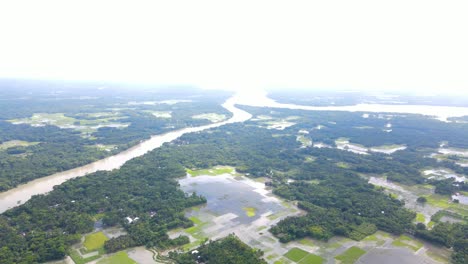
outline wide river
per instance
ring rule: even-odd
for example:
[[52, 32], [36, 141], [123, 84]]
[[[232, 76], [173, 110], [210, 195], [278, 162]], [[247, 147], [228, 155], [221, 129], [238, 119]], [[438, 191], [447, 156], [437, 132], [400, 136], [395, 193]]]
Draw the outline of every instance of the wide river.
[[47, 193], [52, 190], [54, 186], [76, 177], [81, 177], [100, 170], [109, 170], [117, 169], [126, 162], [132, 159], [143, 155], [167, 142], [172, 141], [187, 133], [197, 132], [231, 123], [239, 122], [243, 122], [251, 118], [250, 114], [234, 106], [237, 104], [255, 106], [320, 111], [351, 111], [408, 113], [430, 115], [438, 118], [444, 120], [449, 117], [454, 117], [468, 115], [468, 107], [462, 107], [427, 106], [395, 105], [361, 105], [351, 106], [321, 107], [305, 106], [289, 104], [282, 104], [274, 101], [268, 98], [264, 92], [260, 93], [250, 92], [246, 94], [239, 94], [227, 100], [223, 105], [228, 111], [232, 112], [233, 116], [228, 120], [221, 122], [203, 126], [186, 128], [154, 136], [147, 140], [142, 142], [135, 146], [118, 154], [92, 163], [84, 166], [58, 173], [45, 177], [37, 179], [0, 194], [0, 213], [24, 203], [34, 195]]
[[34, 195], [47, 193], [53, 189], [53, 186], [58, 185], [72, 178], [81, 177], [93, 172], [106, 170], [107, 171], [120, 168], [123, 164], [132, 159], [143, 155], [148, 152], [163, 145], [164, 143], [172, 141], [187, 133], [197, 132], [231, 123], [239, 122], [243, 122], [251, 118], [250, 114], [234, 106], [236, 102], [234, 98], [229, 98], [222, 106], [234, 115], [229, 119], [222, 122], [196, 127], [191, 127], [178, 130], [159, 135], [153, 136], [149, 139], [140, 143], [139, 144], [120, 153], [92, 163], [84, 166], [54, 174], [28, 182], [6, 192], [0, 193], [0, 213], [2, 213], [10, 208], [17, 206], [24, 203]]

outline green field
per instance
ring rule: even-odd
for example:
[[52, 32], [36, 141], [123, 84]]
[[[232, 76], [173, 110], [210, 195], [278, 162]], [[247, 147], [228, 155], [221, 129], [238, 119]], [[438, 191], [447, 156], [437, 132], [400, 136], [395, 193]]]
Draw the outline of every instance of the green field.
[[18, 140], [12, 140], [10, 141], [6, 141], [1, 143], [0, 146], [0, 150], [3, 150], [14, 147], [25, 147], [33, 145], [39, 144], [39, 142], [30, 142]]
[[10, 122], [16, 124], [28, 124], [36, 126], [43, 125], [49, 125], [56, 126], [62, 128], [72, 128], [77, 131], [84, 133], [88, 133], [97, 131], [97, 126], [128, 126], [128, 123], [119, 123], [119, 119], [125, 118], [124, 117], [116, 114], [108, 113], [100, 113], [88, 114], [80, 114], [80, 119], [68, 116], [63, 113], [34, 113], [31, 117], [18, 119], [8, 120]]
[[425, 216], [423, 214], [419, 213], [417, 213], [416, 218], [416, 222], [423, 223], [425, 223]]
[[323, 258], [317, 255], [311, 254], [309, 254], [300, 261], [299, 264], [322, 264], [324, 260], [323, 259]]
[[360, 257], [366, 253], [366, 251], [360, 248], [353, 246], [345, 251], [345, 252], [335, 257], [335, 259], [339, 260], [341, 262], [339, 263], [348, 264], [352, 264], [356, 262]]
[[137, 262], [128, 257], [127, 253], [125, 251], [121, 251], [112, 255], [97, 262], [99, 264], [136, 264]]
[[311, 247], [315, 246], [313, 241], [311, 239], [305, 238], [300, 240], [299, 239], [299, 243], [303, 245], [306, 245]]
[[93, 251], [98, 249], [104, 246], [105, 241], [109, 240], [108, 239], [102, 232], [98, 232], [85, 236], [84, 247], [89, 251]]
[[208, 169], [202, 169], [196, 170], [186, 169], [187, 173], [191, 176], [193, 177], [205, 175], [208, 176], [215, 176], [223, 174], [232, 174], [236, 171], [235, 170], [233, 167], [227, 166], [218, 166]]
[[247, 213], [245, 214], [249, 217], [254, 217], [256, 215], [256, 211], [257, 209], [253, 207], [244, 207], [243, 210]]
[[289, 250], [284, 256], [293, 261], [298, 262], [307, 256], [309, 253], [301, 249], [297, 248], [293, 248]]
[[200, 219], [194, 216], [193, 216], [189, 218], [195, 225], [199, 225], [203, 223]]
[[340, 168], [349, 168], [350, 167], [348, 163], [343, 162], [340, 162], [336, 163], [336, 166]]
[[392, 245], [400, 247], [405, 247], [415, 251], [419, 250], [423, 245], [423, 243], [404, 235], [401, 235], [400, 237], [392, 242]]
[[101, 256], [102, 255], [98, 255], [83, 259], [80, 254], [75, 250], [70, 250], [69, 253], [69, 255], [72, 259], [75, 264], [84, 264], [89, 262], [100, 258]]
[[208, 113], [204, 114], [201, 114], [193, 116], [191, 117], [194, 119], [205, 119], [210, 121], [213, 122], [213, 123], [222, 121], [226, 119], [226, 116], [222, 114], [212, 113]]

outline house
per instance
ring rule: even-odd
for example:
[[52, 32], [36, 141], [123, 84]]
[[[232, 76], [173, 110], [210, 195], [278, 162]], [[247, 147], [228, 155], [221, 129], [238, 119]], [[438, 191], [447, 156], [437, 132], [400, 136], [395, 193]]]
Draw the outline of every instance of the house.
[[135, 222], [141, 218], [137, 217], [136, 217], [132, 219], [132, 218], [128, 216], [125, 218], [128, 223], [129, 224], [133, 224], [131, 223]]

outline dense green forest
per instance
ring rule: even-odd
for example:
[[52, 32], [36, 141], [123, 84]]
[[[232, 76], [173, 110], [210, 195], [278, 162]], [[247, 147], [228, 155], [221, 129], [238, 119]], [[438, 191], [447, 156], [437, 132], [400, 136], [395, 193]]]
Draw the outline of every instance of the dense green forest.
[[[448, 123], [429, 118], [421, 115], [407, 114], [372, 114], [367, 118], [362, 117], [363, 113], [359, 113], [336, 111], [314, 111], [266, 108], [259, 108], [243, 106], [242, 108], [255, 115], [266, 115], [276, 119], [283, 119], [289, 117], [296, 117], [297, 119], [290, 121], [297, 124], [291, 127], [286, 128], [285, 131], [296, 132], [300, 129], [306, 130], [310, 133], [306, 135], [315, 142], [322, 142], [334, 146], [335, 140], [342, 137], [349, 138], [351, 143], [356, 143], [368, 147], [397, 144], [403, 144], [411, 148], [430, 148], [434, 149], [439, 147], [440, 142], [447, 141], [450, 147], [468, 148], [468, 139], [465, 135], [468, 130], [468, 123]], [[392, 132], [385, 132], [385, 125], [391, 123]], [[320, 129], [315, 129], [319, 125], [324, 126]]]
[[[111, 172], [98, 172], [86, 177], [75, 179], [55, 187], [49, 194], [36, 196], [23, 205], [6, 212], [0, 217], [3, 238], [0, 242], [0, 247], [3, 251], [0, 255], [0, 263], [28, 263], [41, 262], [63, 258], [71, 243], [75, 242], [85, 233], [92, 231], [94, 224], [94, 217], [100, 213], [103, 217], [103, 222], [108, 226], [120, 225], [126, 228], [128, 235], [107, 241], [105, 247], [108, 252], [113, 252], [124, 248], [141, 245], [152, 247], [164, 248], [188, 242], [188, 238], [182, 238], [170, 240], [166, 234], [168, 230], [179, 227], [190, 227], [193, 223], [184, 217], [183, 210], [188, 207], [207, 202], [204, 198], [195, 194], [187, 195], [179, 189], [174, 177], [179, 177], [186, 174], [184, 168], [170, 160], [159, 157], [149, 156], [143, 159], [134, 159], [118, 170]], [[139, 217], [138, 221], [130, 224], [126, 221], [126, 217], [134, 218]]]
[[[447, 193], [445, 181], [427, 182], [419, 170], [428, 167], [447, 167], [465, 174], [465, 169], [448, 160], [441, 162], [427, 156], [439, 145], [425, 142], [419, 138], [431, 138], [432, 142], [442, 141], [466, 131], [466, 127], [448, 124], [417, 116], [401, 117], [401, 125], [394, 125], [394, 131], [387, 137], [380, 137], [379, 133], [360, 137], [358, 133], [345, 134], [345, 126], [350, 126], [354, 119], [354, 126], [377, 126], [376, 122], [383, 126], [385, 121], [375, 118], [364, 119], [357, 113], [314, 112], [262, 109], [243, 107], [256, 115], [271, 115], [276, 118], [299, 117], [294, 120], [297, 124], [283, 130], [265, 129], [261, 121], [249, 121], [243, 124], [232, 124], [202, 132], [188, 134], [145, 155], [128, 162], [118, 170], [110, 172], [98, 172], [66, 182], [47, 194], [35, 196], [24, 204], [7, 211], [0, 216], [0, 263], [32, 263], [60, 259], [66, 255], [72, 243], [76, 243], [82, 235], [91, 232], [97, 218], [101, 218], [106, 226], [122, 226], [128, 234], [107, 241], [104, 246], [107, 253], [141, 245], [165, 249], [188, 243], [188, 237], [169, 239], [167, 231], [175, 228], [192, 226], [192, 222], [184, 216], [184, 209], [207, 201], [197, 194], [185, 194], [179, 189], [177, 178], [185, 175], [185, 168], [208, 168], [215, 165], [230, 165], [252, 177], [267, 176], [274, 193], [286, 199], [298, 201], [299, 206], [308, 213], [303, 216], [286, 218], [269, 230], [283, 242], [309, 236], [324, 241], [338, 234], [358, 241], [380, 229], [394, 234], [409, 233], [454, 249], [453, 259], [455, 263], [462, 263], [467, 259], [466, 244], [466, 224], [452, 224], [438, 223], [430, 230], [413, 223], [416, 214], [403, 208], [403, 203], [371, 185], [362, 175], [385, 175], [388, 179], [406, 184], [430, 183]], [[382, 154], [362, 155], [332, 148], [303, 148], [296, 138], [300, 129], [311, 131], [305, 136], [314, 141], [330, 142], [331, 146], [338, 137], [349, 137], [350, 141], [368, 146], [377, 146], [387, 144], [406, 144], [409, 148], [392, 155]], [[249, 263], [265, 263], [258, 259], [261, 252], [253, 251], [232, 236], [227, 239], [211, 242], [200, 247], [201, 256], [208, 262], [215, 263], [222, 254], [230, 255], [226, 260], [235, 262], [241, 258]], [[22, 138], [31, 142], [53, 140], [66, 140], [73, 136], [83, 144], [90, 140], [69, 131], [50, 126], [36, 127], [27, 127], [32, 130], [40, 129], [45, 139]], [[193, 263], [193, 255], [184, 254], [175, 256], [182, 263]], [[313, 130], [319, 124], [336, 127], [328, 129]], [[411, 135], [417, 129], [416, 123], [423, 127], [418, 135]], [[423, 130], [438, 127], [432, 136]], [[32, 148], [39, 148], [42, 144], [24, 147], [25, 152]], [[126, 217], [140, 219], [131, 223], [126, 222]], [[118, 140], [119, 134], [105, 138]], [[237, 248], [242, 253], [238, 255], [225, 253], [237, 252]], [[329, 120], [337, 123], [326, 125]], [[462, 138], [457, 144], [464, 145]], [[297, 180], [288, 184], [288, 179]], [[5, 124], [9, 126], [26, 126]], [[391, 121], [396, 123], [400, 118]]]
[[[308, 212], [307, 216], [287, 218], [271, 229], [283, 242], [307, 236], [325, 240], [334, 235], [343, 235], [355, 239], [361, 239], [379, 229], [396, 234], [415, 231], [412, 222], [415, 215], [402, 207], [402, 203], [377, 190], [365, 180], [356, 175], [352, 168], [341, 168], [324, 162], [320, 172], [316, 174], [315, 167], [309, 164], [323, 164], [319, 159], [308, 163], [305, 158], [311, 153], [301, 148], [293, 136], [272, 136], [276, 131], [240, 124], [233, 124], [211, 130], [209, 134], [203, 132], [185, 135], [176, 141], [165, 145], [140, 158], [130, 161], [119, 170], [111, 172], [100, 172], [65, 183], [47, 195], [36, 196], [23, 205], [8, 211], [2, 215], [3, 229], [15, 235], [1, 242], [5, 252], [0, 256], [5, 260], [25, 261], [25, 256], [41, 261], [61, 258], [66, 252], [69, 244], [77, 240], [77, 235], [90, 232], [93, 226], [92, 216], [101, 214], [106, 225], [110, 226], [118, 224], [127, 229], [128, 235], [109, 240], [104, 247], [111, 252], [138, 245], [144, 245], [164, 248], [188, 242], [186, 237], [170, 241], [165, 233], [171, 228], [191, 226], [191, 222], [184, 217], [183, 208], [205, 202], [204, 198], [194, 195], [186, 196], [178, 188], [175, 178], [185, 174], [184, 167], [204, 168], [219, 164], [232, 165], [253, 176], [270, 175], [275, 193], [288, 199], [300, 201], [300, 206]], [[302, 181], [286, 185], [283, 179], [306, 174], [305, 179], [317, 179], [319, 183], [309, 183]], [[141, 218], [138, 222], [131, 224], [124, 222], [127, 216]], [[323, 152], [324, 160], [333, 153], [328, 149], [316, 149]], [[359, 157], [362, 155], [336, 150], [337, 153]], [[151, 212], [157, 212], [155, 217], [150, 217]], [[396, 161], [395, 167], [404, 166]]]
[[241, 241], [234, 235], [230, 235], [222, 239], [205, 243], [195, 250], [182, 254], [178, 254], [174, 252], [170, 253], [170, 257], [178, 263], [181, 264], [193, 264], [200, 263], [215, 264], [219, 263], [228, 264], [237, 264], [241, 263], [246, 264], [266, 264], [267, 262], [260, 258], [263, 254], [263, 252], [252, 249]]
[[[124, 150], [153, 135], [164, 133], [179, 128], [209, 124], [208, 120], [191, 118], [195, 115], [206, 113], [220, 113], [228, 117], [232, 114], [219, 105], [230, 95], [222, 92], [213, 94], [191, 88], [174, 91], [161, 89], [157, 94], [153, 90], [142, 87], [136, 91], [130, 86], [120, 90], [100, 89], [104, 84], [88, 83], [70, 83], [71, 88], [65, 83], [35, 82], [29, 86], [27, 82], [8, 82], [4, 80], [0, 82], [1, 93], [0, 98], [0, 110], [2, 114], [0, 118], [0, 191], [4, 191], [31, 180], [87, 164]], [[13, 124], [13, 120], [21, 120], [32, 116], [37, 113], [62, 114], [56, 122], [63, 127], [47, 124]], [[174, 100], [192, 100], [189, 102], [129, 105], [129, 102], [140, 102]], [[2, 147], [2, 143], [6, 143], [14, 141], [26, 141], [26, 145]], [[157, 118], [152, 114], [156, 112], [171, 113], [167, 118]], [[126, 127], [112, 127], [112, 122], [129, 125]], [[44, 120], [50, 119], [47, 115]], [[72, 125], [79, 126], [74, 129]], [[83, 93], [89, 96], [83, 97]]]

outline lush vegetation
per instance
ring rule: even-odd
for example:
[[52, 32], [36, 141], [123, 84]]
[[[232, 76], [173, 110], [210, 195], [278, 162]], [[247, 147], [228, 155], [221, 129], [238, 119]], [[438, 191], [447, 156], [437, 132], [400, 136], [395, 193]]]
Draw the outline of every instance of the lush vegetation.
[[466, 263], [468, 260], [468, 224], [453, 223], [455, 224], [440, 222], [434, 226], [431, 230], [427, 230], [424, 225], [418, 225], [415, 234], [416, 236], [439, 245], [454, 249], [454, 253], [452, 255], [452, 259], [454, 263]]
[[345, 252], [335, 257], [335, 259], [339, 260], [341, 262], [339, 263], [348, 264], [352, 264], [356, 262], [360, 257], [366, 253], [366, 251], [358, 247], [353, 246], [345, 251]]
[[[145, 87], [120, 86], [118, 90], [96, 89], [107, 85], [101, 83], [35, 82], [7, 80], [0, 80], [0, 110], [2, 114], [0, 118], [0, 185], [0, 191], [4, 191], [31, 180], [80, 166], [119, 152], [153, 135], [184, 127], [207, 124], [211, 121], [191, 118], [195, 115], [206, 113], [220, 113], [226, 116], [230, 116], [229, 112], [219, 105], [226, 98], [229, 94], [221, 93], [207, 94], [201, 90], [187, 88], [177, 91], [171, 91], [167, 89], [159, 89], [157, 94]], [[8, 147], [1, 143], [19, 140], [34, 143]], [[177, 99], [191, 99], [194, 95], [197, 101], [173, 103], [153, 103]], [[171, 114], [169, 118], [158, 118], [153, 115], [153, 111], [166, 111]], [[37, 118], [30, 124], [26, 123], [39, 113], [44, 118]], [[113, 123], [129, 125], [127, 127], [113, 127]]]
[[[142, 245], [163, 248], [184, 244], [188, 242], [188, 237], [182, 237], [172, 240], [166, 235], [167, 230], [179, 227], [190, 227], [193, 223], [184, 217], [183, 210], [188, 207], [206, 202], [205, 199], [196, 195], [187, 195], [178, 189], [177, 182], [172, 178], [186, 175], [183, 167], [175, 165], [167, 159], [149, 157], [132, 160], [119, 170], [111, 172], [98, 172], [87, 177], [74, 179], [54, 188], [52, 192], [47, 195], [36, 196], [24, 205], [8, 211], [0, 217], [1, 238], [0, 245], [2, 251], [0, 255], [0, 263], [26, 263], [41, 262], [64, 258], [70, 244], [77, 242], [82, 234], [92, 231], [94, 223], [92, 217], [98, 214], [103, 215], [103, 221], [107, 226], [122, 225], [129, 234], [105, 242], [104, 246], [107, 252], [115, 252], [128, 247]], [[140, 218], [129, 224], [125, 217]]]
[[230, 235], [222, 239], [205, 243], [195, 250], [183, 254], [171, 253], [170, 257], [180, 264], [191, 264], [200, 263], [215, 264], [219, 263], [228, 264], [236, 264], [240, 263], [251, 264], [260, 264], [267, 263], [261, 257], [264, 253], [261, 251], [252, 249], [241, 241], [234, 235]]
[[293, 248], [287, 252], [284, 256], [293, 261], [298, 262], [303, 259], [303, 258], [309, 254], [309, 253], [301, 249], [297, 248]]
[[[141, 245], [163, 249], [173, 248], [190, 242], [186, 236], [170, 240], [166, 231], [179, 227], [188, 228], [194, 224], [184, 216], [184, 209], [207, 201], [196, 194], [184, 194], [179, 188], [176, 178], [185, 176], [189, 167], [194, 174], [199, 169], [205, 169], [218, 165], [231, 166], [252, 177], [265, 176], [276, 194], [286, 199], [298, 201], [298, 205], [308, 213], [303, 216], [286, 218], [269, 230], [283, 242], [309, 237], [325, 241], [338, 234], [358, 241], [380, 229], [395, 234], [409, 233], [454, 249], [454, 262], [466, 261], [467, 225], [437, 223], [432, 230], [427, 230], [423, 224], [413, 225], [416, 214], [403, 208], [403, 203], [370, 184], [361, 175], [380, 174], [391, 180], [407, 184], [416, 184], [426, 182], [419, 171], [424, 168], [433, 166], [446, 167], [465, 173], [465, 169], [449, 161], [439, 162], [427, 156], [433, 149], [438, 140], [458, 137], [467, 130], [463, 124], [453, 125], [410, 115], [393, 120], [395, 132], [383, 134], [377, 131], [359, 134], [360, 129], [350, 132], [349, 126], [383, 126], [387, 120], [362, 119], [359, 114], [326, 112], [307, 116], [304, 112], [286, 110], [272, 114], [269, 109], [263, 110], [248, 108], [252, 113], [276, 115], [280, 118], [298, 115], [297, 125], [281, 130], [270, 130], [259, 127], [263, 121], [251, 121], [244, 124], [233, 124], [203, 132], [188, 134], [141, 157], [130, 161], [120, 169], [110, 172], [99, 172], [66, 182], [47, 194], [35, 196], [25, 204], [6, 212], [0, 216], [0, 263], [32, 263], [60, 259], [66, 255], [71, 245], [80, 239], [82, 235], [93, 231], [94, 218], [99, 215], [106, 226], [121, 226], [128, 234], [104, 242], [104, 249], [110, 253]], [[248, 247], [233, 236], [205, 244], [198, 249], [199, 254], [171, 254], [173, 258], [182, 263], [194, 263], [199, 256], [205, 263], [264, 263], [259, 252]], [[43, 129], [47, 138], [28, 137], [16, 138], [5, 136], [3, 140], [22, 140], [30, 142], [44, 142], [73, 139], [71, 143], [79, 147], [91, 140], [109, 144], [133, 140], [132, 136], [123, 136], [118, 129], [100, 129], [94, 135], [96, 139], [85, 138], [71, 131], [49, 126], [35, 127], [23, 126], [27, 130]], [[303, 148], [296, 139], [299, 128], [310, 131], [305, 137], [332, 145], [337, 138], [346, 136], [353, 142], [369, 146], [379, 146], [387, 144], [406, 144], [409, 148], [394, 155], [381, 154], [361, 155], [332, 148]], [[156, 123], [146, 123], [144, 114], [126, 113], [132, 124], [142, 124], [133, 131], [156, 131]], [[52, 148], [43, 143], [23, 148], [33, 153], [25, 158], [35, 156], [33, 149], [42, 147], [45, 153]], [[48, 167], [38, 162], [37, 171], [47, 168], [53, 171], [58, 169], [53, 162]], [[430, 182], [440, 190], [444, 190], [445, 182]], [[333, 129], [311, 129], [320, 124], [333, 127]], [[9, 127], [4, 134], [18, 127], [4, 122]], [[455, 144], [467, 144], [465, 136]], [[435, 127], [435, 131], [432, 135], [425, 132]], [[5, 181], [5, 188], [15, 185]], [[17, 118], [16, 114], [9, 112], [10, 117]], [[315, 261], [317, 256], [310, 256], [310, 261]], [[41, 158], [46, 160], [49, 154], [45, 154]], [[60, 111], [66, 113], [64, 104]], [[292, 184], [287, 179], [296, 179]], [[331, 120], [337, 124], [325, 123]]]
[[116, 263], [121, 264], [136, 264], [136, 262], [128, 257], [127, 253], [122, 251], [114, 254], [107, 258], [98, 261], [98, 264], [112, 264]]
[[105, 242], [109, 239], [101, 232], [97, 232], [86, 236], [85, 237], [84, 245], [88, 251], [92, 251], [100, 248], [104, 246]]
[[[420, 115], [408, 114], [373, 114], [367, 118], [362, 117], [363, 113], [346, 112], [336, 111], [315, 111], [312, 116], [310, 111], [306, 111], [283, 109], [279, 110], [275, 109], [248, 107], [241, 107], [254, 115], [266, 115], [273, 118], [300, 117], [293, 122], [298, 123], [291, 127], [286, 128], [285, 131], [297, 133], [298, 129], [304, 129], [310, 133], [304, 136], [314, 142], [322, 142], [332, 146], [335, 146], [335, 140], [341, 137], [349, 138], [351, 143], [360, 144], [367, 147], [371, 147], [387, 145], [406, 145], [409, 149], [422, 148], [438, 148], [441, 141], [448, 141], [450, 147], [468, 148], [468, 140], [465, 135], [468, 128], [468, 123], [449, 123], [443, 122]], [[386, 132], [386, 124], [391, 123], [392, 132]], [[322, 126], [321, 129], [317, 129], [318, 124]], [[256, 121], [259, 124], [265, 123]]]

